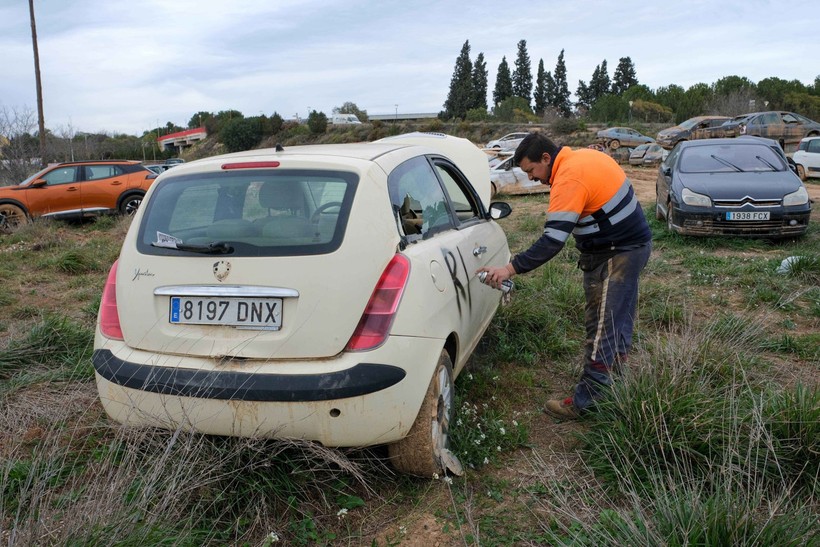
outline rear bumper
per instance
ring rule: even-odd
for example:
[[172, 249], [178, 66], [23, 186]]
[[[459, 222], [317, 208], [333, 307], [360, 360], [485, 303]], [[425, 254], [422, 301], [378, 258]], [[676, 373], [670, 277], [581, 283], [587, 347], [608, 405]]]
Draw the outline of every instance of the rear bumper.
[[244, 437], [293, 438], [317, 441], [327, 446], [358, 447], [394, 442], [406, 436], [417, 415], [443, 346], [443, 340], [411, 337], [391, 337], [380, 347], [369, 352], [343, 353], [329, 359], [294, 361], [239, 360], [231, 361], [146, 352], [130, 348], [122, 342], [104, 339], [98, 334], [93, 359], [100, 400], [108, 415], [117, 422], [130, 425], [190, 430], [208, 434]]
[[405, 377], [405, 371], [391, 365], [360, 363], [348, 370], [319, 374], [261, 374], [233, 371], [211, 371], [161, 367], [130, 362], [117, 358], [108, 350], [94, 350], [92, 361], [97, 374], [109, 382], [125, 387], [155, 393], [209, 399], [269, 402], [274, 401], [302, 402], [338, 399], [367, 395], [395, 385]]

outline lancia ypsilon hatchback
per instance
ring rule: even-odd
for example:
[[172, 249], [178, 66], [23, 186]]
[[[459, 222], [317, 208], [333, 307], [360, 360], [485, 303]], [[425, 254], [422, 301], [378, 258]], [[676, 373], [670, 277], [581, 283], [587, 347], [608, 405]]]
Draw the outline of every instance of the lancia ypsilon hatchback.
[[791, 168], [783, 151], [775, 141], [756, 137], [739, 137], [681, 142], [672, 151], [659, 169], [656, 187], [656, 215], [658, 219], [666, 219], [669, 231], [690, 235], [727, 235], [749, 237], [778, 238], [800, 236], [807, 231], [811, 210], [811, 204], [806, 188]]
[[491, 192], [485, 153], [467, 140], [439, 134], [409, 134], [370, 143], [305, 146], [274, 150], [255, 150], [185, 163], [165, 173], [145, 196], [108, 278], [100, 308], [93, 359], [100, 398], [109, 416], [122, 423], [194, 430], [210, 434], [308, 439], [339, 448], [387, 444], [392, 464], [401, 471], [423, 476], [457, 470], [458, 463], [447, 449], [454, 381], [492, 319], [503, 293], [481, 283], [475, 273], [479, 267], [504, 264], [511, 258], [504, 233], [495, 220], [510, 213], [507, 203], [489, 203]]

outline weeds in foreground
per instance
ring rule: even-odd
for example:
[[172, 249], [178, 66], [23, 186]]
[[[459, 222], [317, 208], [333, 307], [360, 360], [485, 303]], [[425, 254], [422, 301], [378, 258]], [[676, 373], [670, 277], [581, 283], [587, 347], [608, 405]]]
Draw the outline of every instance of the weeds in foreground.
[[[649, 351], [640, 351], [641, 361], [616, 386], [580, 435], [583, 469], [566, 470], [558, 479], [543, 481], [537, 495], [541, 526], [550, 543], [581, 545], [812, 545], [820, 541], [816, 514], [820, 491], [820, 388], [800, 385], [787, 389], [756, 380], [755, 362], [747, 357], [757, 352], [755, 325], [744, 325], [730, 317], [722, 317], [699, 329], [690, 322], [683, 330], [661, 333]], [[535, 453], [532, 466], [546, 476], [547, 464]], [[708, 358], [719, 342], [724, 350], [717, 359]]]

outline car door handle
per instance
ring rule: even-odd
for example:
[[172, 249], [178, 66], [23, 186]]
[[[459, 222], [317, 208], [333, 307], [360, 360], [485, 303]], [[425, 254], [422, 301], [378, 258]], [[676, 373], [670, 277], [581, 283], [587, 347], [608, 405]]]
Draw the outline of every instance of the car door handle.
[[112, 185], [121, 185], [122, 183], [121, 181], [117, 180], [111, 182]]
[[487, 252], [487, 247], [485, 246], [479, 246], [475, 248], [474, 248], [472, 252], [475, 257], [478, 257]]

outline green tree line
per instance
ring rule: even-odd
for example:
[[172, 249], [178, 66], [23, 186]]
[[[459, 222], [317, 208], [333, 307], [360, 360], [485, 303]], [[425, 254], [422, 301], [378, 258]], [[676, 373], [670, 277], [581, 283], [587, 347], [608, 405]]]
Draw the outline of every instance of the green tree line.
[[488, 75], [484, 53], [479, 53], [474, 64], [470, 57], [471, 47], [467, 39], [458, 55], [441, 118], [474, 121], [493, 118], [502, 121], [549, 121], [558, 117], [581, 117], [593, 122], [609, 122], [635, 119], [647, 122], [681, 122], [694, 116], [709, 114], [732, 116], [759, 110], [783, 110], [794, 111], [813, 119], [820, 119], [820, 74], [810, 86], [799, 81], [770, 77], [755, 83], [745, 77], [729, 75], [711, 84], [697, 83], [685, 89], [675, 83], [652, 90], [639, 82], [635, 65], [630, 56], [620, 58], [611, 79], [606, 58], [595, 67], [588, 82], [580, 79], [575, 90], [576, 101], [572, 102], [563, 48], [552, 71], [545, 70], [544, 60], [539, 58], [535, 80], [532, 76], [532, 64], [525, 40], [519, 40], [513, 71], [504, 55], [497, 69], [491, 105], [488, 110]]

